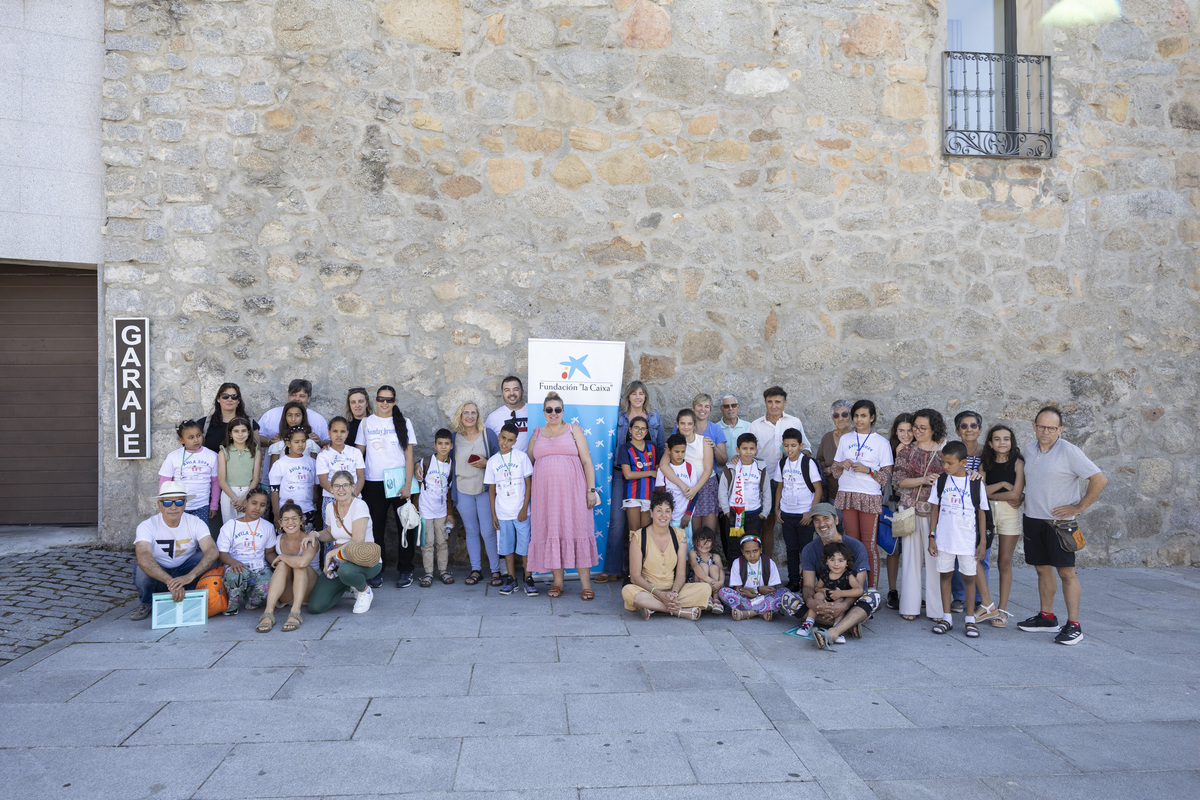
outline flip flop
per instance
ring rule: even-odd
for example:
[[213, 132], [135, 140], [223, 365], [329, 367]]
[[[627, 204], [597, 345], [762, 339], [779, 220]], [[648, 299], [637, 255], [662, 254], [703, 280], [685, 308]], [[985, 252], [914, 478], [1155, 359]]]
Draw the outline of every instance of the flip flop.
[[[291, 632], [299, 628], [303, 620], [298, 612], [290, 612], [281, 630], [284, 632]], [[293, 624], [293, 619], [296, 622]]]
[[266, 633], [271, 631], [276, 621], [274, 615], [266, 613], [264, 613], [261, 617], [255, 630], [260, 633]]

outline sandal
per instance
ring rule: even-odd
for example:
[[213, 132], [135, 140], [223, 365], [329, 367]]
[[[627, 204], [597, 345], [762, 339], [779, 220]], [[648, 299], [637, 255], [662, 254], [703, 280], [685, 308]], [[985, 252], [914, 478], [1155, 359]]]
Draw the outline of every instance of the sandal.
[[708, 608], [709, 612], [715, 615], [719, 615], [723, 614], [725, 609], [721, 603], [716, 601], [710, 601]]
[[552, 598], [557, 598], [561, 596], [563, 589], [563, 587], [559, 585], [552, 585], [548, 591], [548, 596]]
[[818, 649], [832, 649], [834, 642], [829, 636], [827, 630], [817, 628], [813, 628], [811, 632], [812, 641]]
[[255, 629], [258, 633], [266, 633], [271, 631], [276, 621], [274, 615], [265, 612], [261, 617]]
[[290, 632], [295, 630], [301, 625], [302, 621], [301, 615], [297, 612], [290, 612], [281, 630], [284, 632]]
[[474, 585], [478, 583], [482, 577], [482, 574], [480, 570], [472, 570], [469, 575], [463, 582], [467, 585]]
[[979, 638], [980, 633], [976, 623], [969, 622], [964, 625], [964, 635], [968, 638]]
[[998, 609], [998, 616], [991, 620], [991, 625], [994, 627], [1003, 628], [1007, 626], [1007, 618], [1011, 617], [1012, 615], [1004, 609]]
[[769, 622], [773, 619], [773, 611], [768, 610], [764, 612], [760, 615], [764, 621]]
[[649, 620], [654, 611], [646, 608], [639, 608], [639, 614], [643, 620]]
[[849, 632], [852, 638], [861, 639], [862, 635], [859, 625], [855, 624]]
[[432, 583], [432, 574], [427, 574], [420, 578], [419, 585], [422, 588], [427, 588], [431, 587]]
[[586, 601], [590, 601], [594, 599], [595, 595], [594, 591], [591, 589], [582, 589], [581, 594], [582, 600]]
[[732, 618], [736, 621], [742, 621], [751, 618], [755, 613], [744, 609], [735, 609], [731, 612]]
[[593, 583], [606, 583], [613, 579], [612, 577], [604, 573], [600, 573], [602, 574], [593, 575], [591, 579]]
[[938, 620], [932, 628], [932, 632], [939, 635], [948, 633], [953, 627], [952, 623], [942, 620]]
[[453, 584], [455, 579], [452, 574], [448, 571], [444, 571], [440, 573], [439, 577], [442, 583], [446, 585]]
[[701, 612], [698, 606], [688, 609], [680, 609], [675, 615], [680, 618], [693, 620], [694, 621], [699, 619]]
[[493, 572], [489, 585], [493, 587], [498, 587], [503, 586], [504, 582], [503, 578], [500, 572]]
[[901, 618], [908, 621], [912, 621], [917, 619], [917, 615], [912, 615], [900, 614]]

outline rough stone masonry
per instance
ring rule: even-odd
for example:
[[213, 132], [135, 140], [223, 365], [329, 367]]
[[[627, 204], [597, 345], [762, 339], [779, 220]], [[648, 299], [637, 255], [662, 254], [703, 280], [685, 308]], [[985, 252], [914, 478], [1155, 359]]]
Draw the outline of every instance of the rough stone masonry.
[[[155, 458], [143, 463], [112, 460], [111, 361], [106, 367], [102, 538], [127, 545], [137, 521], [150, 513], [157, 466], [174, 443], [173, 423], [208, 407], [221, 380], [239, 381], [255, 414], [280, 401], [289, 377], [316, 381], [315, 408], [336, 413], [348, 385], [396, 384], [424, 444], [462, 398], [494, 404], [501, 375], [525, 372], [529, 336], [617, 339], [628, 342], [627, 377], [648, 381], [657, 408], [682, 408], [697, 391], [740, 393], [747, 415], [761, 415], [761, 388], [779, 381], [815, 437], [825, 430], [833, 397], [872, 397], [885, 418], [920, 405], [981, 411], [987, 422], [1010, 420], [1025, 439], [1032, 411], [1048, 400], [1064, 405], [1068, 433], [1111, 477], [1109, 489], [1084, 521], [1090, 540], [1081, 564], [1200, 564], [1197, 429], [1200, 59], [1192, 40], [1196, 0], [1125, 0], [1122, 20], [1043, 33], [1040, 52], [1052, 55], [1056, 155], [1047, 161], [949, 157], [940, 154], [941, 53], [948, 46], [942, 0], [106, 0], [107, 51], [102, 106], [107, 205], [103, 313], [151, 317]], [[1051, 1], [1018, 4], [1037, 17]]]

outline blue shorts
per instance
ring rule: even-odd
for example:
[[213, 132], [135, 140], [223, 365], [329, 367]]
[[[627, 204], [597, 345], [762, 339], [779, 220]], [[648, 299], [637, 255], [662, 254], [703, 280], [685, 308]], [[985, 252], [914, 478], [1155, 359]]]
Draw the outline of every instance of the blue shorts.
[[531, 532], [530, 521], [507, 520], [501, 519], [498, 537], [498, 555], [505, 556], [515, 553], [521, 556], [527, 556]]

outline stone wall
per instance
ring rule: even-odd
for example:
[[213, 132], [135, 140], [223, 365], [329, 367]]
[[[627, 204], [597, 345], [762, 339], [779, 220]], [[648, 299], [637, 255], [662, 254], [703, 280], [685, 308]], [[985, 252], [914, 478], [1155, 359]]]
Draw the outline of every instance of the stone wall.
[[1200, 562], [1196, 433], [1200, 162], [1195, 0], [1126, 0], [1124, 19], [1102, 26], [1044, 31], [1045, 51], [1053, 55], [1057, 155], [1046, 161], [943, 157], [938, 143], [942, 53], [946, 39], [941, 0], [249, 0], [218, 2], [108, 0], [103, 109], [108, 223], [103, 284], [105, 314], [149, 314], [154, 330], [156, 455], [150, 463], [104, 463], [104, 539], [128, 543], [163, 455], [175, 445], [171, 424], [209, 404], [220, 380], [237, 380], [257, 413], [280, 401], [288, 378], [305, 375], [317, 383], [316, 409], [335, 412], [347, 385], [395, 383], [424, 442], [462, 397], [491, 407], [500, 375], [525, 372], [527, 336], [619, 339], [628, 342], [627, 376], [649, 381], [658, 407], [679, 408], [698, 391], [738, 391], [748, 415], [762, 414], [761, 388], [779, 381], [815, 437], [823, 432], [833, 397], [873, 397], [885, 417], [926, 404], [1015, 422], [1024, 439], [1033, 409], [1050, 400], [1065, 407], [1068, 437], [1081, 444], [1112, 478], [1101, 503], [1087, 515], [1086, 563], [1173, 564]]

